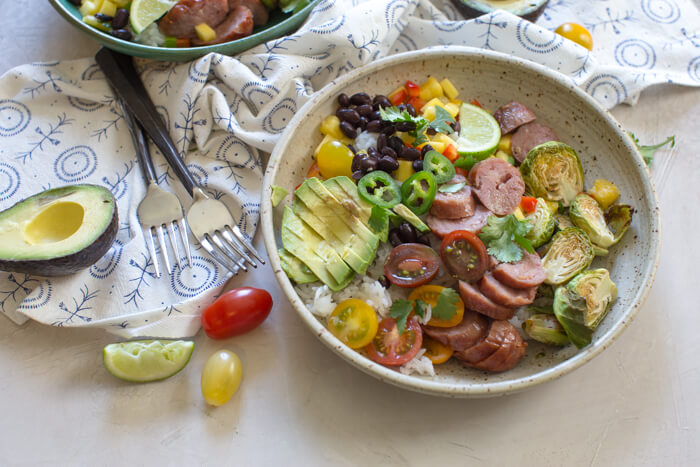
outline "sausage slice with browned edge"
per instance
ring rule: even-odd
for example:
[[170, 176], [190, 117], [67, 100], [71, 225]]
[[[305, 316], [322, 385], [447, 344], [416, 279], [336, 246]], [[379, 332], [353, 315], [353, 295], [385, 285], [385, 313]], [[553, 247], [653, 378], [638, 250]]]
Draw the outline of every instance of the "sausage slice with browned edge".
[[269, 14], [267, 9], [263, 3], [259, 0], [228, 0], [229, 10], [233, 10], [235, 7], [240, 5], [249, 8], [253, 14], [254, 26], [261, 26], [266, 24], [269, 20]]
[[499, 348], [483, 360], [475, 361], [469, 361], [462, 359], [463, 364], [482, 370], [494, 372], [500, 372], [508, 370], [514, 367], [524, 355], [527, 347], [527, 343], [523, 339], [517, 329], [510, 323], [506, 321], [496, 321], [492, 324], [492, 328], [497, 326], [502, 337]]
[[[453, 193], [445, 193], [438, 191], [436, 194], [430, 209], [430, 214], [441, 219], [458, 219], [470, 217], [475, 213], [476, 205], [471, 189], [467, 184], [458, 191]], [[462, 175], [456, 177], [446, 185], [466, 182], [466, 180]]]
[[518, 162], [522, 163], [531, 149], [546, 142], [559, 140], [553, 129], [535, 122], [531, 122], [521, 126], [513, 135], [511, 141], [511, 152], [513, 156]]
[[474, 192], [484, 206], [498, 216], [504, 216], [510, 214], [518, 207], [525, 192], [525, 184], [519, 170], [500, 158], [492, 157], [478, 163], [469, 171], [469, 179], [473, 187]]
[[253, 30], [253, 14], [249, 8], [240, 5], [233, 8], [222, 23], [215, 27], [216, 37], [210, 41], [202, 41], [194, 39], [191, 41], [195, 45], [211, 45], [230, 41], [249, 36]]
[[477, 233], [486, 225], [488, 217], [493, 213], [482, 205], [477, 203], [473, 216], [456, 219], [443, 219], [430, 214], [426, 216], [425, 222], [435, 235], [442, 238], [454, 231], [459, 230], [465, 230], [473, 233]]
[[536, 118], [535, 114], [523, 104], [517, 101], [512, 101], [496, 110], [493, 115], [499, 124], [502, 134], [506, 134], [527, 123], [534, 121]]
[[214, 28], [224, 21], [229, 11], [227, 0], [181, 0], [167, 12], [158, 23], [160, 30], [164, 35], [180, 38], [197, 38], [195, 28], [198, 24], [205, 23], [211, 27]]
[[531, 304], [535, 299], [537, 291], [537, 287], [532, 287], [528, 289], [516, 288], [509, 287], [496, 279], [491, 272], [487, 272], [481, 279], [479, 289], [485, 296], [497, 304], [509, 307], [516, 307]]
[[478, 342], [470, 348], [460, 351], [455, 351], [454, 356], [460, 360], [470, 363], [475, 363], [485, 359], [499, 349], [508, 329], [504, 324], [508, 321], [496, 320], [491, 322], [486, 335]]
[[513, 317], [516, 308], [510, 308], [496, 303], [483, 294], [477, 287], [469, 283], [463, 281], [459, 281], [459, 291], [466, 308], [476, 311], [497, 320], [507, 320]]
[[469, 348], [473, 346], [487, 335], [490, 322], [488, 318], [474, 311], [469, 310], [465, 310], [463, 320], [457, 325], [453, 327], [443, 327], [423, 326], [423, 331], [432, 338], [456, 351], [461, 351]]
[[492, 271], [493, 276], [499, 281], [508, 286], [514, 288], [527, 289], [541, 285], [546, 278], [546, 273], [542, 265], [540, 256], [535, 253], [529, 253], [523, 250], [523, 258], [519, 261], [512, 263], [501, 263], [495, 266]]

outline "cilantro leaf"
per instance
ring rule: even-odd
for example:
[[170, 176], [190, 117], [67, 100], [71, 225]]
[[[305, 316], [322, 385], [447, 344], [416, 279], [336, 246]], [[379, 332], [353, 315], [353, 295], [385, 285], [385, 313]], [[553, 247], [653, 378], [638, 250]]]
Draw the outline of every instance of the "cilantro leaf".
[[415, 306], [414, 310], [415, 314], [424, 319], [427, 311], [428, 304], [421, 300], [415, 300], [414, 302]]
[[438, 190], [439, 192], [444, 193], [454, 193], [458, 192], [463, 189], [466, 185], [466, 183], [464, 182], [458, 182], [460, 183], [447, 184], [443, 184]]
[[387, 242], [389, 226], [389, 211], [381, 206], [373, 205], [370, 216], [368, 220], [368, 224], [372, 231], [378, 234], [382, 241]]
[[671, 148], [675, 146], [675, 135], [670, 136], [664, 141], [656, 145], [640, 145], [639, 140], [632, 132], [628, 132], [628, 134], [638, 149], [644, 160], [647, 165], [651, 165], [654, 159], [654, 155], [656, 151], [662, 147], [670, 142], [670, 146]]
[[487, 220], [487, 224], [482, 230], [478, 237], [488, 246], [488, 253], [494, 256], [501, 262], [515, 262], [521, 260], [523, 255], [522, 249], [534, 254], [534, 249], [530, 241], [525, 237], [532, 227], [530, 223], [526, 221], [520, 221], [512, 214], [503, 217], [499, 217], [491, 214]]
[[400, 110], [396, 107], [379, 107], [380, 115], [382, 120], [392, 122], [411, 122], [416, 123], [417, 126], [422, 125], [427, 125], [427, 120], [422, 117], [414, 117], [409, 114], [407, 110]]
[[439, 295], [435, 306], [432, 310], [432, 317], [436, 318], [442, 321], [447, 321], [453, 317], [456, 313], [459, 296], [455, 290], [450, 288], [444, 288]]
[[440, 133], [449, 134], [453, 132], [453, 128], [449, 125], [455, 123], [455, 120], [447, 110], [440, 106], [436, 105], [435, 108], [435, 117], [429, 125], [429, 127]]
[[409, 300], [400, 299], [394, 301], [391, 306], [389, 313], [390, 317], [394, 318], [396, 322], [399, 333], [402, 334], [406, 329], [406, 324], [408, 317], [413, 309], [413, 302]]

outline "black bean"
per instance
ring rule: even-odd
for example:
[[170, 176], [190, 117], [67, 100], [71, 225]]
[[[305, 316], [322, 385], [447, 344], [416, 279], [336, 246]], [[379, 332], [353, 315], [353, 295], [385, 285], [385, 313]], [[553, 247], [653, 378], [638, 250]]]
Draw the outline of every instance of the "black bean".
[[417, 115], [417, 112], [413, 105], [409, 103], [407, 104], [406, 105], [406, 109], [409, 114], [414, 117], [418, 116]]
[[380, 151], [385, 147], [386, 147], [387, 141], [387, 137], [386, 135], [382, 133], [377, 138], [377, 150]]
[[346, 121], [355, 126], [359, 123], [361, 117], [359, 113], [353, 109], [345, 108], [341, 108], [336, 111], [336, 116], [342, 121]]
[[391, 148], [398, 154], [400, 154], [403, 150], [405, 146], [405, 144], [401, 138], [397, 136], [393, 135], [395, 136], [390, 136], [387, 141], [387, 145]]
[[437, 133], [436, 130], [430, 127], [429, 126], [426, 130], [426, 134], [432, 136], [433, 136]]
[[77, 6], [81, 6], [81, 0], [69, 0], [73, 5]]
[[416, 240], [417, 243], [421, 243], [428, 246], [431, 246], [430, 240], [428, 236], [426, 235], [420, 235]]
[[378, 133], [381, 129], [381, 121], [379, 120], [372, 120], [370, 121], [369, 121], [366, 127], [366, 131], [374, 133]]
[[381, 151], [381, 153], [382, 155], [392, 157], [390, 158], [395, 159], [398, 157], [396, 151], [394, 151], [391, 147], [387, 146]]
[[402, 243], [400, 236], [399, 238], [399, 233], [398, 229], [391, 229], [389, 233], [388, 238], [392, 246], [396, 247]]
[[423, 170], [423, 161], [419, 159], [413, 160], [412, 167], [415, 172], [419, 172]]
[[127, 27], [129, 16], [129, 11], [125, 9], [121, 8], [116, 10], [116, 12], [112, 21], [112, 27], [118, 29]]
[[341, 107], [349, 107], [350, 105], [350, 98], [345, 93], [341, 93], [338, 97], [337, 99], [338, 103]]
[[381, 115], [379, 111], [373, 111], [368, 117], [369, 120], [380, 120], [381, 122]]
[[399, 122], [397, 123], [396, 124], [396, 128], [398, 131], [405, 132], [412, 131], [416, 129], [416, 123], [414, 122]]
[[385, 289], [387, 289], [391, 286], [391, 282], [384, 276], [380, 276], [377, 280]]
[[363, 159], [361, 163], [361, 169], [365, 172], [370, 172], [376, 170], [378, 165], [378, 159], [372, 157], [368, 157], [364, 159]]
[[365, 117], [369, 117], [370, 114], [372, 114], [373, 110], [371, 105], [367, 104], [363, 104], [356, 107], [355, 109], [361, 116]]
[[404, 222], [399, 227], [399, 238], [405, 243], [416, 243], [417, 238], [416, 232], [414, 228], [411, 224]]
[[369, 95], [363, 92], [358, 93], [354, 94], [350, 97], [350, 102], [355, 105], [359, 105], [358, 106], [366, 104], [371, 104], [371, 99]]
[[396, 130], [393, 123], [388, 123], [381, 131], [381, 133], [388, 136], [393, 134], [397, 131]]
[[368, 122], [367, 118], [363, 117], [361, 117], [360, 121], [359, 121], [357, 126], [360, 130], [364, 131], [365, 130], [368, 123]]
[[131, 40], [132, 36], [131, 32], [129, 30], [125, 29], [117, 29], [111, 31], [111, 35], [120, 39], [125, 40]]
[[421, 152], [421, 156], [425, 156], [427, 152], [432, 151], [435, 149], [429, 144], [427, 144], [422, 148]]
[[455, 121], [455, 122], [452, 126], [454, 130], [456, 133], [460, 133], [461, 129], [461, 126], [459, 122], [457, 121]]
[[399, 153], [399, 157], [406, 160], [414, 161], [420, 158], [421, 154], [419, 150], [415, 148], [408, 146], [407, 146]]
[[351, 124], [346, 121], [341, 121], [340, 125], [340, 129], [343, 133], [345, 135], [349, 138], [353, 139], [356, 138], [358, 132], [357, 131]]
[[361, 164], [363, 159], [368, 156], [362, 154], [356, 154], [353, 158], [351, 166], [351, 171], [354, 172], [361, 170]]
[[359, 171], [354, 171], [352, 174], [352, 178], [357, 181], [361, 179], [364, 175], [364, 174], [362, 171], [358, 170]]
[[379, 158], [380, 156], [380, 152], [374, 147], [369, 147], [367, 150], [368, 155], [372, 157]]
[[382, 95], [378, 95], [374, 97], [373, 102], [375, 110], [377, 110], [380, 108], [387, 108], [392, 106], [391, 102], [386, 96]]
[[101, 13], [97, 13], [93, 16], [99, 21], [104, 22], [112, 22], [113, 20], [113, 16]]
[[377, 168], [388, 173], [392, 172], [398, 169], [399, 165], [398, 161], [394, 159], [389, 156], [384, 156], [380, 158], [377, 164]]

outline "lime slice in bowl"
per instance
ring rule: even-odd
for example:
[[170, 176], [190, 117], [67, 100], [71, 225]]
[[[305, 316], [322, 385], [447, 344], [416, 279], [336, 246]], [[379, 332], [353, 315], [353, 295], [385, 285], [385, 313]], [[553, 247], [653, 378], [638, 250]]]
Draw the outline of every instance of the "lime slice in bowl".
[[143, 30], [170, 10], [176, 4], [178, 0], [133, 0], [129, 11], [130, 25], [136, 34], [140, 34]]
[[188, 364], [194, 348], [194, 342], [179, 340], [175, 341], [141, 340], [110, 344], [103, 348], [103, 362], [107, 370], [116, 377], [131, 382], [147, 382], [165, 379], [177, 373]]
[[496, 151], [501, 137], [500, 126], [493, 116], [483, 109], [474, 105], [463, 103], [460, 109], [459, 120], [461, 128], [459, 136], [457, 140], [457, 151], [460, 156], [470, 156], [476, 160], [480, 160], [492, 154]]

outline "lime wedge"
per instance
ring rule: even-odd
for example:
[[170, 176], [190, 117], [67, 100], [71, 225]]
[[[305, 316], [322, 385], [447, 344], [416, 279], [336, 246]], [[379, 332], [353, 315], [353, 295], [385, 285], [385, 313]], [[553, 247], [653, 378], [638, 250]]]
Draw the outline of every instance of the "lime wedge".
[[135, 33], [139, 34], [147, 27], [166, 13], [179, 1], [177, 0], [133, 0], [131, 4], [129, 15], [130, 20], [130, 24]]
[[145, 382], [161, 380], [172, 376], [184, 368], [189, 361], [194, 348], [194, 343], [190, 341], [173, 341], [143, 340], [109, 344], [103, 348], [103, 361], [106, 368], [113, 375], [124, 380], [134, 382]]
[[460, 156], [470, 156], [478, 160], [482, 159], [493, 154], [496, 150], [501, 137], [500, 126], [493, 116], [483, 109], [474, 105], [463, 103], [460, 109], [459, 120], [461, 128], [459, 136], [457, 140], [457, 151]]

